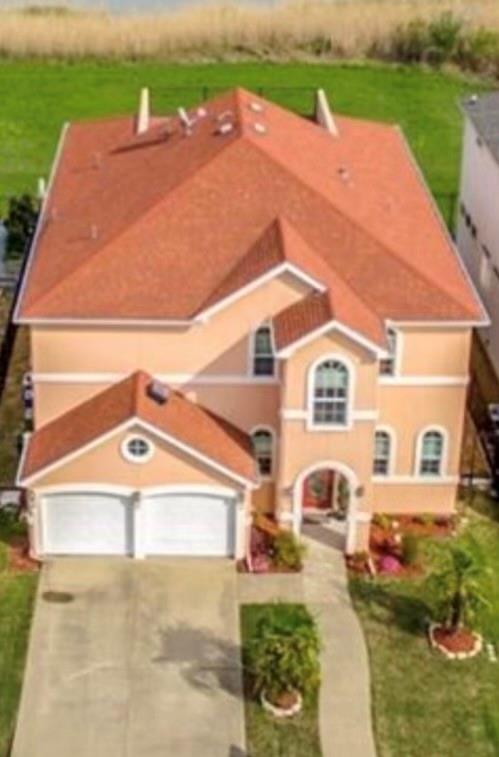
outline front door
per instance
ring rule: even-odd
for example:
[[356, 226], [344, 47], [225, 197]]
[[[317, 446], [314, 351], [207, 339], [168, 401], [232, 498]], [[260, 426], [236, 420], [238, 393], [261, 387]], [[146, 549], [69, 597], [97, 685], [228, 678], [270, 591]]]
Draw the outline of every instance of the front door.
[[329, 510], [333, 508], [333, 503], [335, 479], [335, 475], [334, 471], [328, 470], [321, 470], [310, 474], [305, 480], [303, 487], [303, 509], [310, 509]]

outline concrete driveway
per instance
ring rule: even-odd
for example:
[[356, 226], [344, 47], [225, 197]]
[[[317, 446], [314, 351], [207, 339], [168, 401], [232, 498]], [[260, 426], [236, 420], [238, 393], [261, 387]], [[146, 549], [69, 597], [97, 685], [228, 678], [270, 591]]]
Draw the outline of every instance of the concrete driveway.
[[[138, 562], [115, 559], [66, 559], [49, 562], [43, 570], [12, 757], [211, 757], [242, 757], [244, 753], [244, 718], [241, 687], [238, 608], [234, 565], [228, 561], [179, 559]], [[58, 592], [67, 592], [71, 597], [60, 596]]]

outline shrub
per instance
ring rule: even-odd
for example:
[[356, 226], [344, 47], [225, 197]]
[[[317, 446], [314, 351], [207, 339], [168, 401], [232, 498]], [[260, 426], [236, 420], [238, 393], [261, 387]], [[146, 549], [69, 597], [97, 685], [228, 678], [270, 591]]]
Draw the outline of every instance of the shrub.
[[390, 57], [398, 61], [409, 63], [419, 62], [423, 60], [429, 45], [429, 35], [427, 23], [421, 19], [415, 19], [404, 25], [398, 25], [393, 32], [389, 49]]
[[387, 515], [382, 513], [377, 513], [373, 515], [372, 521], [373, 525], [377, 526], [384, 531], [390, 531], [392, 526], [391, 518]]
[[295, 535], [290, 531], [281, 531], [275, 538], [273, 546], [273, 560], [275, 565], [279, 567], [295, 570], [301, 570], [306, 549], [303, 543], [299, 541]]
[[407, 533], [403, 535], [401, 547], [402, 555], [402, 560], [405, 565], [414, 565], [417, 563], [419, 555], [419, 539], [415, 534]]
[[428, 26], [429, 45], [424, 58], [429, 62], [438, 64], [447, 61], [453, 60], [458, 49], [463, 30], [463, 22], [459, 19], [450, 11], [446, 11], [434, 20]]
[[297, 691], [304, 695], [312, 694], [317, 688], [320, 681], [320, 668], [319, 657], [320, 645], [316, 623], [304, 606], [277, 603], [261, 616], [245, 649], [245, 662], [253, 678], [254, 693], [258, 695], [263, 692], [270, 701], [277, 702], [280, 696]]
[[456, 60], [463, 67], [471, 70], [475, 72], [483, 72], [497, 75], [499, 71], [499, 35], [497, 31], [481, 27], [475, 30], [470, 31], [462, 37], [456, 54]]
[[5, 226], [8, 232], [7, 239], [7, 254], [10, 256], [22, 256], [26, 251], [28, 245], [33, 235], [36, 225], [39, 210], [37, 201], [30, 194], [24, 194], [19, 197], [11, 197], [9, 200], [7, 217], [5, 221]]

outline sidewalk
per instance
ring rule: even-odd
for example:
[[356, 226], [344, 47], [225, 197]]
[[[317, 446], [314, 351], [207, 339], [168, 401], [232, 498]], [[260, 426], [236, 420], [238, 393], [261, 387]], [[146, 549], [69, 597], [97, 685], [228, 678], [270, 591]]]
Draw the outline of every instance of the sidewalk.
[[310, 526], [305, 531], [304, 539], [307, 545], [307, 556], [303, 573], [298, 575], [287, 574], [260, 576], [242, 574], [238, 576], [239, 603], [265, 603], [279, 600], [305, 603], [318, 622], [323, 649], [321, 661], [322, 681], [319, 706], [320, 730], [323, 757], [375, 757], [376, 753], [372, 732], [370, 694], [369, 663], [362, 630], [349, 596], [347, 575], [342, 552], [332, 532], [320, 526]]

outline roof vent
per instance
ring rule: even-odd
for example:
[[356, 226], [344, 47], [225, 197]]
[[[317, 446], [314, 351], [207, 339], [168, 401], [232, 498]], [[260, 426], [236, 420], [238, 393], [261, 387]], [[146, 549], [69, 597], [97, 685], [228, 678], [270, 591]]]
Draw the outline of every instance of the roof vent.
[[248, 106], [250, 110], [251, 110], [256, 113], [261, 113], [265, 110], [262, 104], [256, 101], [251, 101]]
[[343, 182], [348, 183], [350, 180], [350, 173], [346, 167], [341, 165], [338, 169], [338, 174], [340, 178]]
[[217, 119], [218, 121], [222, 121], [228, 118], [232, 118], [234, 113], [230, 110], [226, 110], [217, 115]]
[[169, 390], [167, 386], [161, 382], [157, 380], [152, 380], [149, 384], [147, 388], [147, 396], [157, 403], [161, 405], [165, 404], [168, 400], [169, 396]]
[[263, 123], [259, 122], [254, 122], [253, 127], [255, 132], [261, 135], [263, 135], [267, 133], [267, 128]]
[[469, 104], [473, 105], [477, 103], [478, 101], [478, 95], [475, 93], [474, 93], [469, 97], [468, 102]]
[[232, 123], [228, 121], [223, 123], [222, 123], [218, 126], [217, 131], [217, 133], [221, 135], [225, 135], [230, 133], [233, 131], [234, 127], [233, 123]]
[[192, 129], [195, 124], [195, 119], [190, 117], [187, 112], [183, 107], [179, 107], [177, 111], [181, 124], [184, 129], [186, 134], [189, 135], [192, 133]]
[[208, 114], [208, 113], [207, 109], [203, 107], [199, 107], [197, 110], [197, 116], [200, 118], [205, 118]]

